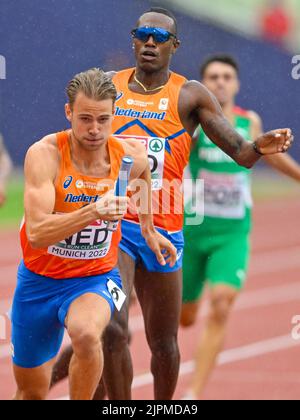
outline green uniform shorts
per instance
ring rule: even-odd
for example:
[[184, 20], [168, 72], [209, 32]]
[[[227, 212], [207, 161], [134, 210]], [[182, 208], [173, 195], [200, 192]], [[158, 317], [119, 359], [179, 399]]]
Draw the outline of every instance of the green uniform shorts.
[[206, 282], [212, 287], [220, 284], [229, 286], [237, 290], [241, 289], [245, 282], [248, 268], [250, 248], [249, 232], [244, 232], [226, 233], [210, 235], [206, 233], [201, 233], [201, 227], [189, 226], [184, 227], [185, 244], [183, 262], [183, 301], [184, 303], [197, 301], [201, 296]]

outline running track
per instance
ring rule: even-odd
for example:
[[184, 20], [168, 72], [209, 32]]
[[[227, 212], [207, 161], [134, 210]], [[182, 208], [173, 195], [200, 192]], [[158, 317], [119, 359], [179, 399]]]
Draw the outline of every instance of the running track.
[[[213, 375], [204, 395], [204, 399], [300, 399], [300, 366], [298, 362], [300, 353], [300, 342], [291, 337], [292, 319], [295, 315], [300, 315], [300, 231], [299, 226], [300, 200], [286, 199], [285, 202], [275, 200], [257, 204], [255, 211], [255, 225], [253, 239], [253, 251], [249, 279], [245, 290], [238, 301], [232, 314], [225, 348], [219, 360], [219, 365]], [[131, 310], [131, 328], [134, 333], [131, 347], [133, 356], [135, 373], [133, 395], [134, 399], [153, 399], [151, 380], [149, 372], [149, 353], [145, 339], [140, 311], [137, 305]], [[0, 313], [4, 314], [9, 307], [14, 287], [17, 263], [20, 253], [16, 232], [1, 232], [0, 237]], [[175, 398], [181, 398], [190, 378], [194, 346], [207, 310], [205, 301], [196, 327], [180, 332], [179, 337], [182, 355], [180, 376]], [[0, 339], [0, 399], [10, 399], [14, 391], [14, 383], [9, 355], [9, 341]], [[49, 398], [65, 398], [69, 394], [66, 380], [50, 393]], [[7, 331], [10, 325], [6, 320]]]

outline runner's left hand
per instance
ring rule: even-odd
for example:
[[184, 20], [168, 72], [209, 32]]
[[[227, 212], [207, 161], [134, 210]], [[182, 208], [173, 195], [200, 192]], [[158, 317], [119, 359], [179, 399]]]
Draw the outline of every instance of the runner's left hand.
[[145, 237], [146, 242], [149, 247], [155, 254], [159, 263], [164, 266], [168, 263], [171, 268], [175, 265], [177, 257], [177, 250], [171, 242], [158, 232], [155, 230], [151, 232], [143, 233], [144, 239]]

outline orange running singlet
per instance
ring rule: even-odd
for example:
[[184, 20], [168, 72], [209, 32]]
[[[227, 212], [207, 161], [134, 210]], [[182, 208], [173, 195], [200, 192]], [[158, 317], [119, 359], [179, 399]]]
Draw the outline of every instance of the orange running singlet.
[[[108, 225], [106, 221], [97, 220], [81, 231], [58, 243], [45, 249], [33, 249], [27, 239], [25, 222], [22, 226], [20, 234], [25, 266], [35, 273], [57, 279], [92, 276], [105, 273], [111, 271], [117, 264], [118, 245], [121, 239], [120, 224], [118, 223]], [[54, 213], [69, 213], [97, 200], [109, 190], [113, 190], [119, 174], [119, 170], [124, 151], [120, 142], [112, 137], [108, 138], [108, 147], [110, 156], [111, 170], [110, 176], [106, 179], [92, 178], [78, 173], [72, 165], [68, 131], [57, 133], [57, 143], [61, 158], [60, 169], [55, 183], [56, 197]]]
[[[168, 81], [162, 90], [155, 94], [147, 95], [136, 93], [129, 90], [128, 83], [135, 69], [131, 68], [119, 72], [113, 77], [113, 81], [117, 88], [118, 92], [115, 115], [113, 123], [113, 132], [115, 137], [121, 139], [128, 137], [133, 138], [144, 143], [147, 150], [151, 172], [154, 221], [155, 226], [171, 232], [181, 231], [183, 224], [183, 209], [182, 182], [184, 169], [188, 162], [191, 144], [191, 138], [183, 127], [178, 112], [178, 98], [182, 85], [186, 82], [185, 78], [172, 72]], [[128, 212], [125, 219], [129, 221], [138, 222], [138, 216]]]

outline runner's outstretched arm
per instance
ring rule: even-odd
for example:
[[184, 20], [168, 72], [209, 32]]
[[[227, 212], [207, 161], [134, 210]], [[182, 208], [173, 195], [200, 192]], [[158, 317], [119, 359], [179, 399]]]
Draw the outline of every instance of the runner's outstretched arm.
[[293, 138], [291, 130], [287, 128], [274, 130], [265, 133], [257, 137], [253, 143], [244, 140], [228, 121], [223, 114], [220, 106], [215, 97], [200, 83], [196, 81], [189, 81], [184, 88], [184, 105], [190, 112], [190, 118], [196, 123], [200, 123], [206, 135], [219, 147], [239, 164], [250, 169], [259, 159], [262, 155], [286, 152], [293, 142]]

